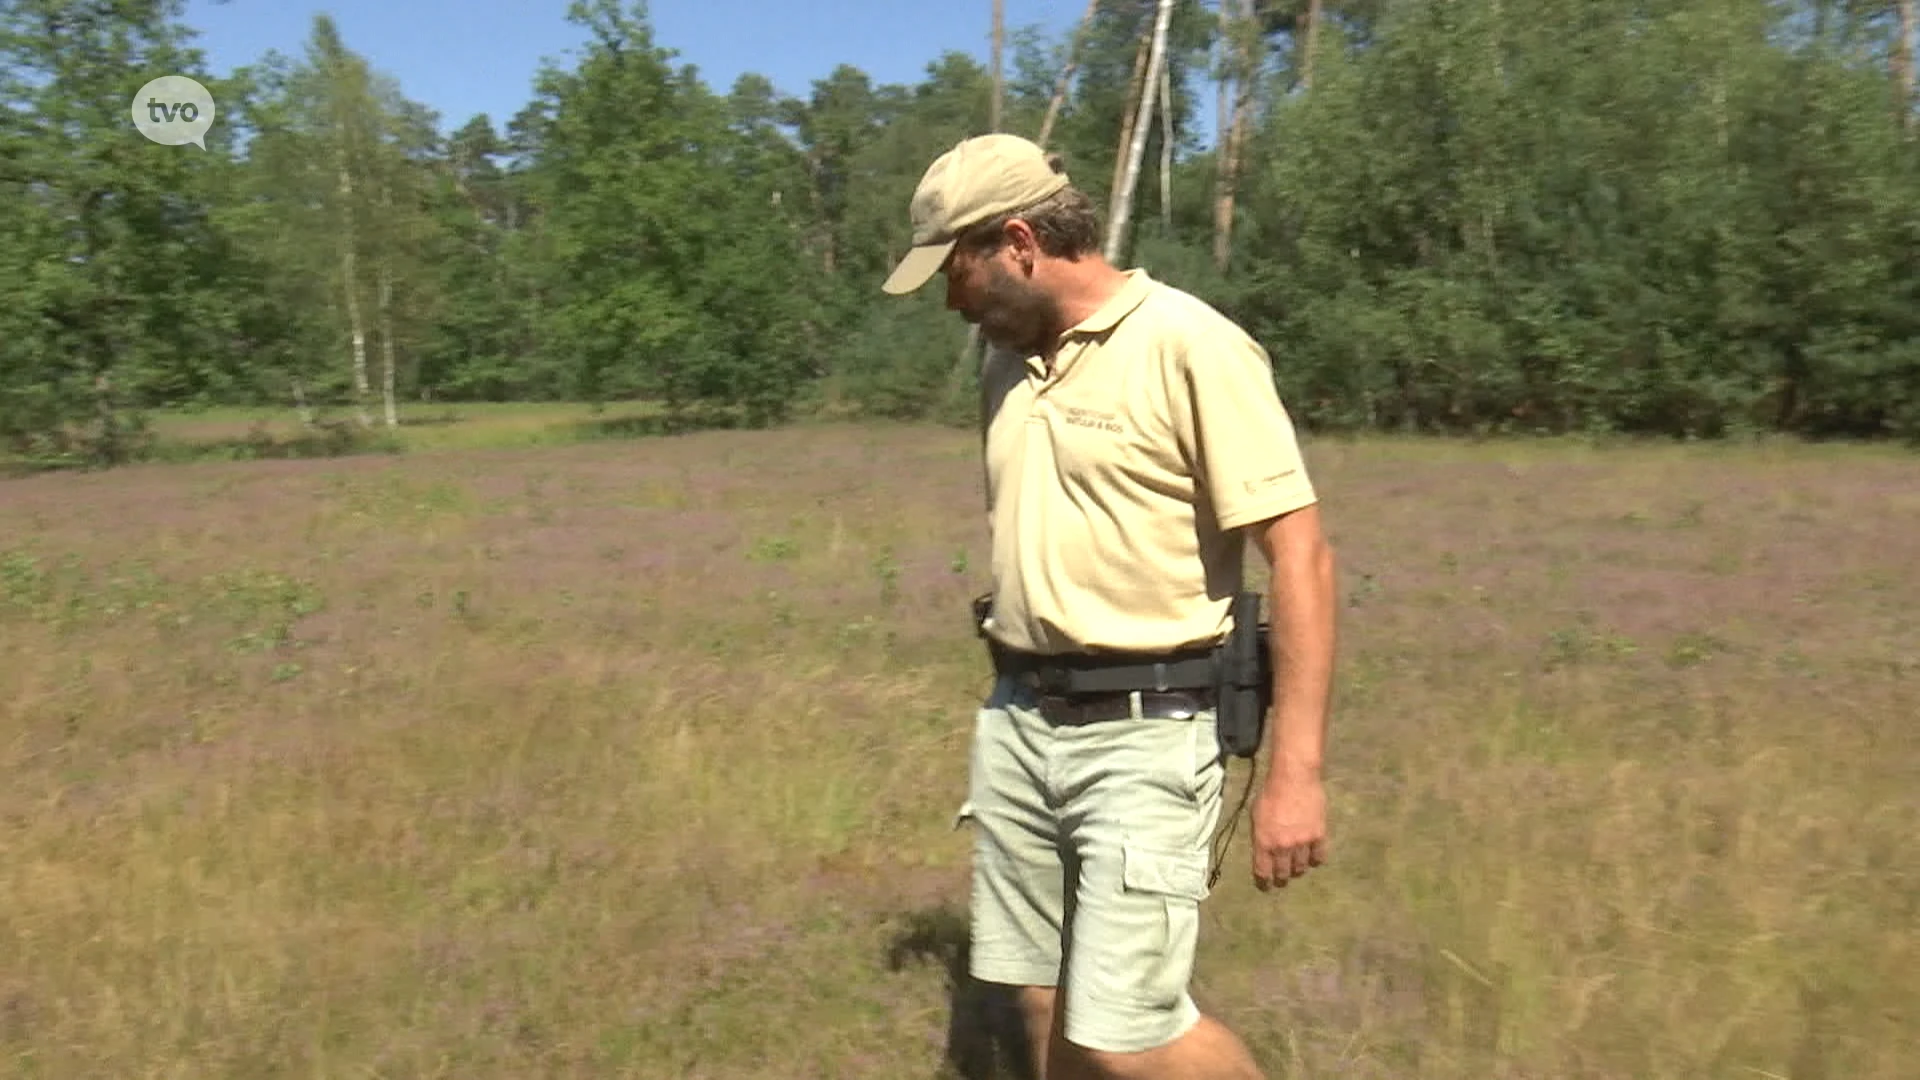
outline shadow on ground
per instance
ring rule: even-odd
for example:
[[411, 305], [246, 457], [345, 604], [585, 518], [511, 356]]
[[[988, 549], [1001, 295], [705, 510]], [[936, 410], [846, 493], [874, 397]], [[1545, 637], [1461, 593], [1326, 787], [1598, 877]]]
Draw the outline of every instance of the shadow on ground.
[[933, 961], [945, 968], [950, 1013], [944, 1066], [937, 1080], [1033, 1080], [1028, 1044], [1012, 996], [1006, 988], [978, 982], [968, 975], [970, 933], [966, 914], [946, 905], [905, 914], [888, 950], [888, 969], [897, 972], [914, 963]]

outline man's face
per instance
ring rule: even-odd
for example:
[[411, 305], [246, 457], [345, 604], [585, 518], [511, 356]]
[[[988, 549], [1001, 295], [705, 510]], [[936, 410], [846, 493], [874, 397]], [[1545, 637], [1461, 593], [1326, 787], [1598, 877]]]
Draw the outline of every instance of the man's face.
[[1052, 296], [1033, 284], [1024, 273], [1018, 272], [1011, 246], [1003, 246], [991, 252], [956, 250], [946, 268], [948, 308], [961, 314], [970, 323], [977, 325], [983, 338], [995, 345], [1027, 356], [1043, 352], [1059, 330], [1059, 306]]

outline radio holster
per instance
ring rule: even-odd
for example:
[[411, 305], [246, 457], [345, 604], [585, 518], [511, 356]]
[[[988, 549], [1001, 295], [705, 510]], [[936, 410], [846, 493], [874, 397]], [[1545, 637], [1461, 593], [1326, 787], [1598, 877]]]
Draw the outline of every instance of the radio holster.
[[1216, 688], [1216, 721], [1221, 747], [1228, 753], [1243, 758], [1254, 758], [1262, 742], [1267, 715], [1272, 702], [1273, 684], [1269, 624], [1261, 618], [1261, 594], [1244, 590], [1236, 594], [1231, 605], [1231, 629], [1222, 644], [1215, 650], [1217, 679]]

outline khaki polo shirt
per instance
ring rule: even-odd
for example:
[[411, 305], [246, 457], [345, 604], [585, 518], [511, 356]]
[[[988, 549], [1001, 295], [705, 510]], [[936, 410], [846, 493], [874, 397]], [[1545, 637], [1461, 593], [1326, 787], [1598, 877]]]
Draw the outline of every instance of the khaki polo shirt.
[[1008, 647], [1031, 652], [1163, 651], [1218, 641], [1228, 628], [1231, 597], [1243, 584], [1244, 527], [1308, 505], [1316, 500], [1288, 413], [1278, 396], [1268, 355], [1251, 337], [1210, 306], [1135, 269], [1118, 295], [1065, 335], [1050, 374], [1043, 360], [989, 348], [982, 371], [984, 456], [992, 546], [994, 610], [986, 632]]

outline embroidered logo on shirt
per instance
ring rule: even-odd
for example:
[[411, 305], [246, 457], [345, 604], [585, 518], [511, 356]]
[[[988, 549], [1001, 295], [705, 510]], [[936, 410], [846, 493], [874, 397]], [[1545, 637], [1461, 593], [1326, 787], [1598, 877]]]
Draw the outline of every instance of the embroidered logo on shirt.
[[1094, 429], [1118, 435], [1123, 429], [1115, 414], [1100, 412], [1090, 409], [1074, 407], [1062, 407], [1064, 418], [1069, 425]]
[[1250, 494], [1273, 486], [1291, 477], [1296, 474], [1297, 469], [1289, 469], [1280, 473], [1261, 478], [1243, 481], [1245, 490]]

